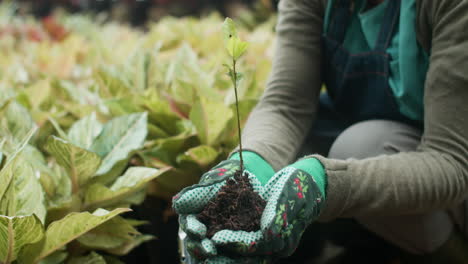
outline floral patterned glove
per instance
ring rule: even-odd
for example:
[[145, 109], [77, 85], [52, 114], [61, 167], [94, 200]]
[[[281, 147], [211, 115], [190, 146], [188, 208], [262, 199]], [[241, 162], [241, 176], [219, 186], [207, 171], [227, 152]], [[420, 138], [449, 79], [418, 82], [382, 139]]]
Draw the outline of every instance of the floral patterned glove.
[[[179, 221], [181, 229], [188, 235], [187, 248], [190, 254], [198, 258], [214, 257], [217, 253], [216, 249], [211, 240], [206, 238], [206, 234], [207, 230], [206, 226], [196, 219], [196, 214], [202, 211], [209, 201], [215, 197], [221, 187], [225, 184], [226, 180], [234, 176], [235, 172], [240, 169], [239, 155], [236, 153], [228, 160], [222, 162], [203, 175], [199, 183], [184, 189], [177, 195], [173, 199], [173, 207], [180, 216]], [[262, 186], [275, 174], [270, 165], [259, 156], [253, 152], [243, 152], [246, 170], [253, 187], [256, 192], [260, 193]]]
[[[291, 255], [297, 247], [303, 232], [308, 225], [317, 218], [324, 203], [324, 198], [326, 179], [324, 170], [319, 161], [313, 158], [301, 160], [279, 171], [264, 185], [254, 184], [254, 188], [267, 203], [266, 207], [261, 220], [261, 229], [255, 232], [224, 230], [219, 231], [210, 239], [202, 237], [195, 239], [189, 235], [186, 245], [191, 255], [195, 256], [204, 263], [220, 264], [225, 263], [268, 263], [272, 260], [277, 258]], [[206, 234], [206, 227], [193, 217], [193, 221], [180, 220], [182, 227], [190, 222], [191, 227], [185, 228], [190, 231], [203, 229]], [[250, 179], [255, 182], [255, 176], [250, 175]], [[235, 256], [230, 258], [225, 256]]]
[[232, 254], [239, 256], [268, 256], [273, 259], [291, 255], [295, 250], [306, 227], [313, 221], [317, 219], [324, 204], [326, 179], [324, 168], [316, 158], [308, 158], [299, 161], [277, 172], [261, 190], [260, 194], [267, 202], [261, 221], [261, 230], [254, 232], [223, 230], [216, 233], [211, 239], [212, 244], [218, 249], [222, 250], [221, 255]]

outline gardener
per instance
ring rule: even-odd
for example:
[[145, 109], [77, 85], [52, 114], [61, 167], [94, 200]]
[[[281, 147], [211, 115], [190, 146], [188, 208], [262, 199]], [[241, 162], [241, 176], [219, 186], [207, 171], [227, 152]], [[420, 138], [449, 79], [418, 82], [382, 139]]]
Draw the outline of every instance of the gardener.
[[[210, 238], [205, 238], [204, 227], [190, 214], [199, 212], [226, 178], [232, 176], [230, 168], [239, 165], [239, 151], [202, 177], [200, 184], [186, 189], [174, 198], [174, 207], [181, 216], [182, 227], [189, 235], [189, 248], [191, 253], [212, 263], [229, 263], [231, 257], [248, 256], [233, 263], [249, 260], [253, 262], [288, 255], [294, 252], [305, 229], [310, 223], [320, 223], [342, 218], [353, 218], [363, 227], [413, 256], [436, 256], [442, 258], [444, 263], [467, 263], [468, 248], [462, 247], [468, 232], [467, 202], [468, 190], [468, 1], [446, 0], [431, 1], [413, 0], [282, 0], [279, 4], [279, 19], [277, 27], [277, 48], [270, 80], [263, 96], [248, 120], [243, 132], [245, 170], [267, 190], [262, 194], [268, 203], [263, 214], [260, 231], [254, 233], [221, 231]], [[215, 173], [220, 170], [228, 172], [215, 179]], [[326, 85], [326, 92], [321, 92], [322, 83]]]

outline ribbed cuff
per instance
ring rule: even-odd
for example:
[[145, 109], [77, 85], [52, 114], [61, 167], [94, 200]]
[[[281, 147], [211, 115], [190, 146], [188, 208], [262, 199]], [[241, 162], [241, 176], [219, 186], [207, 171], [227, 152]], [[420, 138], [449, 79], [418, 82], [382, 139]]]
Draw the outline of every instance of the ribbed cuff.
[[[244, 165], [247, 170], [255, 175], [262, 185], [265, 185], [268, 181], [275, 173], [271, 165], [262, 158], [261, 156], [254, 152], [250, 151], [243, 151], [242, 154]], [[232, 155], [229, 159], [236, 160], [240, 160], [240, 154], [241, 153], [237, 152]]]
[[326, 191], [327, 178], [324, 167], [323, 166], [319, 160], [315, 158], [304, 158], [306, 159], [301, 159], [294, 163], [289, 166], [291, 167], [302, 170], [304, 171], [311, 175], [317, 184], [324, 198], [325, 197], [326, 198]]

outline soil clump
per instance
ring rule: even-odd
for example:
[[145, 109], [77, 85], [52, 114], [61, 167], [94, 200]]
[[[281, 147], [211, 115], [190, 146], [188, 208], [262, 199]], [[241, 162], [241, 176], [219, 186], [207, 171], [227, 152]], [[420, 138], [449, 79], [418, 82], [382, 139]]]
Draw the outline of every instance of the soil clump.
[[207, 226], [207, 237], [210, 238], [217, 232], [224, 229], [232, 230], [236, 231], [241, 230], [249, 232], [260, 230], [260, 222], [263, 211], [266, 205], [266, 201], [262, 199], [260, 195], [255, 192], [248, 178], [247, 174], [242, 175], [242, 171], [239, 170], [235, 172], [234, 177], [228, 179], [225, 184], [218, 192], [214, 199], [211, 200], [201, 213], [196, 216], [198, 220]]

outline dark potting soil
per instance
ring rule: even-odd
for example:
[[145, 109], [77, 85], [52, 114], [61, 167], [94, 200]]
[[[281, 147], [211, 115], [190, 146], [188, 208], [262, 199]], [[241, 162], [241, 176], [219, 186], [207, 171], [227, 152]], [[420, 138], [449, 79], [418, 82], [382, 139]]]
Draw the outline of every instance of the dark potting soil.
[[210, 238], [217, 232], [224, 229], [230, 230], [256, 231], [260, 229], [260, 222], [263, 211], [267, 203], [261, 198], [259, 194], [255, 192], [248, 178], [247, 174], [242, 175], [242, 171], [239, 170], [235, 172], [234, 177], [227, 180], [225, 185], [219, 191], [215, 198], [211, 200], [202, 212], [197, 215], [198, 220], [207, 226], [207, 237]]

